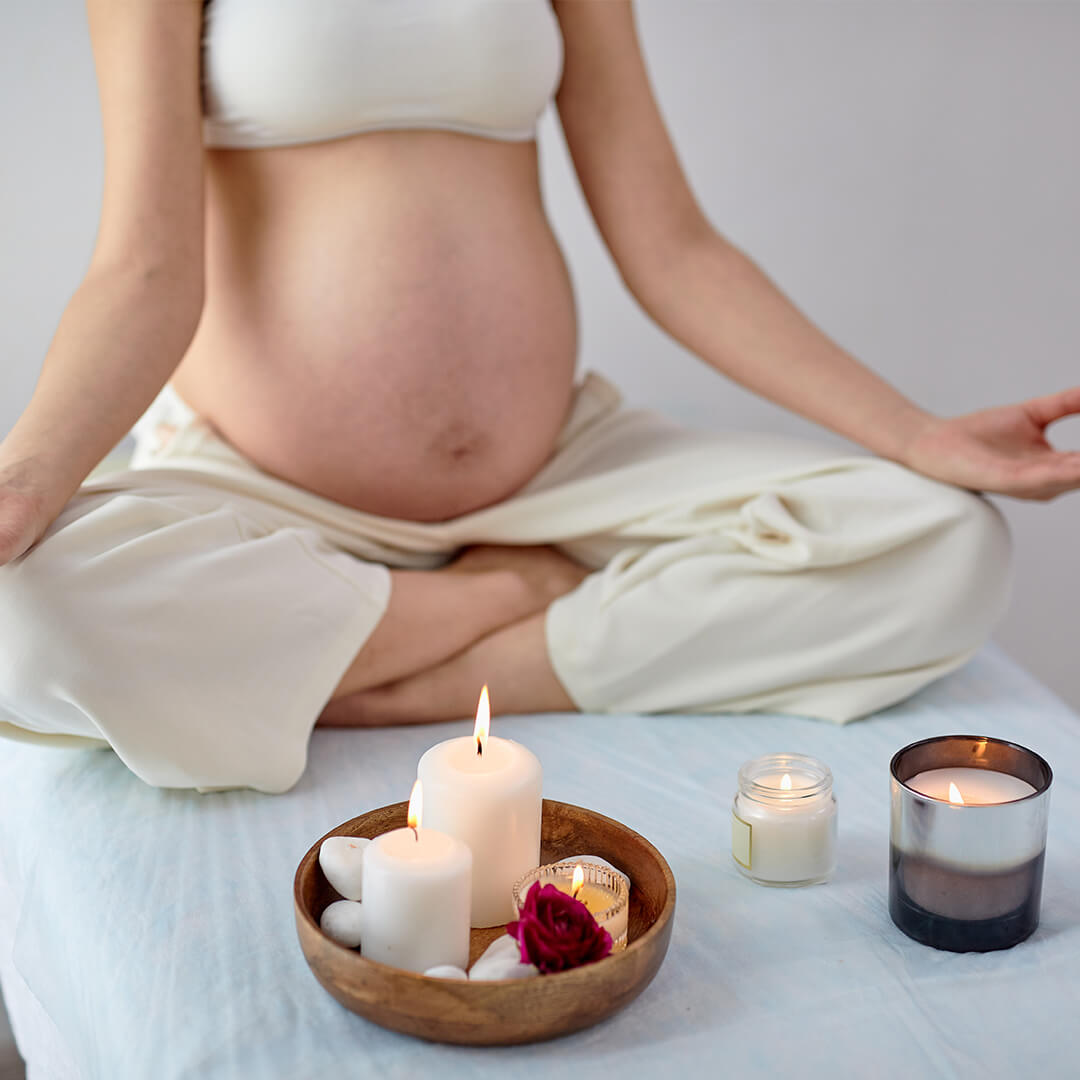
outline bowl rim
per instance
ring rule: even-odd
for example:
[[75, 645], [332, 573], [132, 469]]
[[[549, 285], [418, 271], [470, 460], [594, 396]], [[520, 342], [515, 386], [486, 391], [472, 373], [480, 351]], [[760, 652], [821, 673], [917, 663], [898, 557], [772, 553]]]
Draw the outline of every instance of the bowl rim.
[[[306, 865], [311, 861], [318, 868], [318, 854], [322, 843], [331, 836], [342, 834], [338, 831], [359, 818], [378, 812], [407, 807], [407, 800], [374, 808], [347, 820], [329, 831], [312, 845], [300, 860], [294, 873], [293, 894], [295, 916], [327, 943], [345, 954], [350, 954], [360, 970], [370, 969], [373, 977], [421, 981], [421, 985], [434, 982], [454, 985], [455, 992], [469, 993], [471, 988], [479, 992], [492, 985], [517, 986], [524, 992], [531, 980], [514, 979], [484, 980], [473, 985], [467, 980], [438, 978], [396, 967], [366, 957], [360, 952], [336, 942], [324, 932], [301, 900], [301, 878]], [[644, 933], [630, 941], [625, 949], [609, 955], [606, 960], [619, 964], [627, 963], [655, 937], [664, 932], [674, 913], [676, 898], [675, 876], [665, 858], [649, 840], [622, 822], [585, 807], [545, 798], [543, 804], [555, 804], [583, 812], [630, 833], [641, 842], [659, 867], [665, 882], [667, 893], [663, 906]], [[567, 970], [543, 975], [544, 979], [560, 979], [567, 983], [575, 979], [589, 979], [594, 965], [588, 964]]]

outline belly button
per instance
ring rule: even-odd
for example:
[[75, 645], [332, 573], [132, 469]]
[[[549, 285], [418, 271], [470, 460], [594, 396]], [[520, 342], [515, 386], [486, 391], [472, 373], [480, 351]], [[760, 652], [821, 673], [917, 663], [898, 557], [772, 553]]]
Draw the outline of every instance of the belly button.
[[432, 449], [437, 455], [456, 465], [476, 458], [486, 449], [489, 439], [485, 433], [474, 431], [464, 431], [460, 428], [445, 432], [433, 442]]

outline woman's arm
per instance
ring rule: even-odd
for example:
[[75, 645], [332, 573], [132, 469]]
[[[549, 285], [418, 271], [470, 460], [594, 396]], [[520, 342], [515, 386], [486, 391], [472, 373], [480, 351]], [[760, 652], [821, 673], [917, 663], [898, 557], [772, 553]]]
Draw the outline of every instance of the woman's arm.
[[29, 405], [0, 446], [0, 564], [19, 554], [42, 533], [89, 472], [126, 433], [176, 368], [193, 336], [201, 313], [203, 282], [203, 183], [199, 59], [202, 11], [200, 0], [88, 0], [87, 6], [97, 71], [105, 141], [105, 187], [99, 232], [88, 273], [64, 311]]
[[587, 201], [625, 283], [646, 312], [673, 337], [718, 370], [757, 393], [876, 452], [949, 482], [1041, 498], [1080, 485], [1080, 455], [1055, 454], [1041, 435], [1046, 424], [1080, 405], [1080, 396], [1061, 396], [954, 420], [941, 420], [922, 410], [829, 339], [792, 304], [747, 256], [725, 240], [708, 222], [689, 188], [652, 93], [637, 39], [630, 1], [554, 0], [566, 43], [565, 67], [557, 103], [568, 146]]

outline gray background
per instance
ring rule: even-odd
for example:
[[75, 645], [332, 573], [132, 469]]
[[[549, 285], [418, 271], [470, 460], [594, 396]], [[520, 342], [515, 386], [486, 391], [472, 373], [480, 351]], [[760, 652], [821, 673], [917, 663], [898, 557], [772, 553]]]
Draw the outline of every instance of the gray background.
[[[694, 187], [718, 227], [757, 258], [791, 296], [836, 338], [923, 405], [946, 415], [1049, 392], [1080, 381], [1076, 352], [1080, 322], [1080, 6], [1061, 2], [833, 2], [825, 0], [644, 0], [639, 6], [641, 32], [657, 92]], [[102, 158], [95, 86], [81, 3], [73, 0], [6, 3], [0, 53], [0, 121], [4, 150], [0, 183], [0, 433], [8, 431], [26, 400], [61, 310], [84, 270], [96, 229]], [[658, 405], [696, 423], [804, 433], [817, 430], [722, 381], [650, 326], [622, 289], [584, 209], [551, 117], [542, 129], [546, 198], [573, 272], [583, 319], [583, 363], [614, 375], [634, 401]], [[1046, 505], [1000, 500], [1017, 542], [1016, 594], [997, 640], [1071, 703], [1080, 707], [1080, 670], [1074, 644], [1080, 494]], [[1062, 445], [1080, 446], [1080, 421], [1066, 421], [1054, 433]], [[0, 1080], [5, 1079], [3, 1021], [0, 1015]]]
[[[1080, 325], [1080, 6], [1070, 3], [646, 0], [639, 4], [641, 31], [655, 86], [691, 180], [714, 223], [761, 262], [787, 292], [831, 334], [920, 403], [940, 413], [960, 412], [1059, 389], [1080, 379], [1076, 350]], [[102, 160], [96, 93], [82, 7], [74, 0], [15, 5], [0, 45], [0, 120], [5, 149], [0, 185], [0, 433], [8, 431], [26, 400], [64, 303], [81, 278], [96, 231]], [[583, 364], [612, 373], [634, 401], [652, 403], [699, 424], [786, 430], [834, 438], [727, 383], [688, 355], [644, 318], [620, 284], [585, 209], [550, 114], [541, 133], [547, 202], [575, 278], [583, 322]], [[1018, 658], [1075, 704], [1080, 705], [1080, 666], [1074, 663], [1071, 610], [1078, 593], [1074, 558], [1080, 494], [1043, 506], [1000, 500], [1018, 538], [1018, 591], [999, 638]], [[1080, 421], [1067, 421], [1054, 430], [1062, 444], [1080, 445]]]

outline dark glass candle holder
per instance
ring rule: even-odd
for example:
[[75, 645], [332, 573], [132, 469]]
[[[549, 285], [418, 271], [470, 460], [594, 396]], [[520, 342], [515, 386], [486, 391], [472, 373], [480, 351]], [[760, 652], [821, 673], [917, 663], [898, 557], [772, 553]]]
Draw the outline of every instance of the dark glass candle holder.
[[[891, 823], [889, 907], [892, 920], [908, 937], [936, 948], [956, 952], [1005, 950], [1027, 938], [1038, 926], [1052, 771], [1043, 757], [1017, 744], [981, 736], [956, 735], [922, 740], [900, 750], [891, 761]], [[935, 770], [965, 770], [958, 774], [937, 773], [938, 778], [956, 777], [962, 781], [949, 796], [936, 797], [918, 790]], [[998, 801], [949, 802], [949, 798], [960, 798], [965, 785], [970, 794], [1010, 785], [1028, 793]]]

